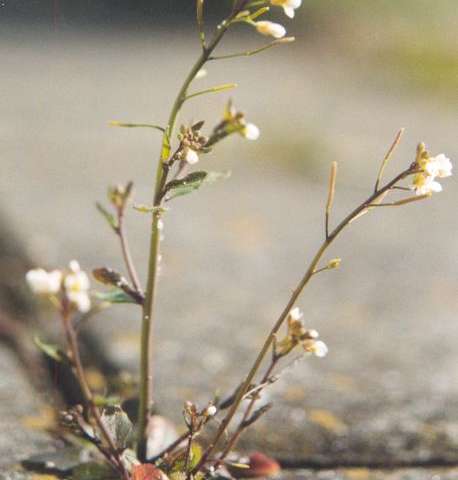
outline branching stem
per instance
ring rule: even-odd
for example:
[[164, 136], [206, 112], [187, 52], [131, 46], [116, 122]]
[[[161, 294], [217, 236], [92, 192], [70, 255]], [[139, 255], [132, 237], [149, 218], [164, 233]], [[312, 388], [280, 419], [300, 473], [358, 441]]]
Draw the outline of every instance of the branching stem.
[[415, 172], [415, 164], [406, 169], [389, 182], [383, 187], [378, 189], [343, 219], [329, 234], [325, 239], [312, 260], [307, 270], [297, 286], [284, 309], [268, 335], [252, 367], [239, 390], [236, 398], [222, 422], [213, 439], [204, 453], [199, 463], [194, 469], [194, 473], [199, 471], [206, 463], [210, 459], [228, 426], [237, 411], [244, 396], [258, 371], [276, 336], [302, 292], [312, 277], [320, 260], [328, 248], [349, 223], [364, 211], [382, 195], [389, 192], [398, 182]]
[[[110, 434], [107, 430], [101, 418], [99, 410], [95, 404], [93, 395], [87, 382], [82, 363], [78, 343], [77, 334], [73, 326], [71, 316], [69, 310], [68, 305], [64, 305], [62, 313], [62, 321], [69, 349], [71, 353], [71, 360], [74, 371], [87, 405], [103, 437], [108, 445], [110, 454], [108, 459], [121, 473], [125, 480], [129, 480], [128, 472], [125, 469], [113, 440]], [[103, 454], [107, 455], [106, 449], [101, 449]]]

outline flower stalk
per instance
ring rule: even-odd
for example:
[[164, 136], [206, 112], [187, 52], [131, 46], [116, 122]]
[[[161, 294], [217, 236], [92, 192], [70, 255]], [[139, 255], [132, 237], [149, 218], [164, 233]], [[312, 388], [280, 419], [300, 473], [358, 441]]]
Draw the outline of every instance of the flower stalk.
[[[140, 461], [145, 461], [147, 454], [147, 426], [153, 399], [153, 359], [152, 355], [153, 343], [153, 322], [155, 299], [157, 288], [158, 259], [160, 251], [160, 230], [158, 226], [162, 213], [159, 209], [155, 209], [152, 215], [147, 282], [142, 315], [139, 404], [138, 419], [138, 435], [137, 454]], [[178, 115], [187, 98], [188, 89], [198, 73], [206, 63], [226, 32], [232, 21], [238, 13], [245, 2], [241, 2], [241, 7], [234, 8], [230, 16], [219, 25], [215, 34], [208, 46], [203, 45], [202, 52], [186, 78], [176, 97], [170, 113], [167, 126], [163, 135], [160, 157], [157, 167], [153, 196], [154, 200], [153, 207], [160, 207], [163, 198], [164, 188], [167, 180], [168, 170], [167, 163], [169, 159], [171, 150], [171, 141]]]

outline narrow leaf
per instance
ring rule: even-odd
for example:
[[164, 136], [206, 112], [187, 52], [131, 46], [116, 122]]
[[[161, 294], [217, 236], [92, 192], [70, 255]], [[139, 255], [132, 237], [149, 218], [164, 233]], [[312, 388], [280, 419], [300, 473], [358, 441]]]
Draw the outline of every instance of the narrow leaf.
[[159, 125], [143, 123], [125, 123], [118, 121], [111, 121], [109, 125], [114, 127], [135, 128], [150, 128], [158, 130], [164, 133], [165, 129]]
[[185, 178], [170, 181], [166, 186], [166, 194], [167, 200], [171, 200], [173, 198], [191, 193], [201, 187], [205, 183], [213, 183], [218, 180], [223, 178], [227, 178], [230, 174], [226, 173], [197, 171], [189, 174]]
[[137, 304], [138, 302], [130, 295], [120, 289], [116, 288], [108, 292], [96, 292], [95, 295], [98, 300], [107, 302], [115, 304], [122, 303], [128, 303]]
[[56, 345], [50, 344], [43, 342], [38, 336], [34, 336], [34, 341], [35, 345], [47, 356], [53, 359], [58, 362], [62, 362], [62, 361], [66, 360], [66, 356], [64, 352]]
[[161, 206], [148, 205], [144, 204], [134, 204], [133, 208], [137, 211], [141, 213], [153, 213], [157, 212], [160, 213], [164, 213], [167, 209]]
[[117, 230], [119, 227], [118, 222], [114, 215], [113, 215], [107, 210], [103, 206], [103, 205], [97, 202], [96, 207], [98, 210], [104, 217], [110, 226], [113, 230]]

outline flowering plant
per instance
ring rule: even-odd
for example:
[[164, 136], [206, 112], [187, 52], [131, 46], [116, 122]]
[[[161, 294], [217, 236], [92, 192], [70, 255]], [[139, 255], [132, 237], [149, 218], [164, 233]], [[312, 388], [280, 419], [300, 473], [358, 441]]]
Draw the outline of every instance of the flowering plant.
[[[118, 239], [128, 278], [110, 268], [93, 269], [94, 280], [111, 288], [108, 292], [92, 292], [89, 278], [76, 261], [71, 261], [67, 269], [47, 271], [40, 268], [28, 272], [27, 281], [34, 293], [50, 300], [59, 313], [66, 341], [64, 349], [37, 341], [38, 346], [48, 355], [70, 366], [82, 393], [83, 403], [62, 412], [61, 423], [75, 439], [89, 446], [90, 461], [75, 469], [75, 476], [81, 478], [116, 476], [133, 480], [156, 478], [178, 480], [220, 475], [239, 477], [271, 474], [279, 469], [274, 462], [257, 454], [244, 463], [237, 457], [231, 456], [240, 436], [270, 408], [270, 404], [258, 407], [261, 392], [277, 380], [281, 374], [280, 363], [297, 351], [304, 355], [326, 356], [328, 349], [316, 330], [304, 325], [301, 312], [296, 305], [300, 294], [316, 274], [338, 268], [341, 262], [338, 257], [321, 263], [328, 248], [345, 228], [363, 215], [380, 207], [395, 207], [426, 199], [443, 188], [437, 180], [452, 175], [452, 164], [444, 154], [431, 156], [422, 142], [412, 160], [403, 170], [386, 183], [383, 179], [385, 169], [401, 139], [403, 129], [398, 133], [382, 162], [374, 186], [367, 198], [332, 228], [331, 221], [337, 179], [337, 162], [331, 165], [328, 196], [325, 208], [323, 241], [284, 308], [268, 334], [250, 370], [233, 392], [224, 399], [213, 399], [201, 408], [189, 401], [185, 402], [183, 412], [185, 432], [160, 449], [154, 448], [153, 409], [153, 364], [151, 352], [154, 338], [152, 326], [155, 316], [155, 304], [164, 222], [170, 200], [198, 191], [204, 184], [224, 178], [226, 174], [195, 169], [202, 156], [210, 153], [226, 138], [236, 134], [250, 140], [257, 140], [261, 132], [230, 102], [226, 105], [221, 121], [204, 134], [205, 121], [177, 126], [178, 116], [184, 104], [192, 98], [235, 88], [234, 84], [219, 85], [206, 90], [189, 92], [193, 82], [205, 74], [203, 67], [213, 61], [257, 54], [268, 49], [294, 41], [294, 37], [287, 37], [284, 26], [262, 19], [272, 7], [279, 7], [292, 19], [302, 0], [234, 0], [227, 17], [221, 21], [208, 40], [204, 20], [204, 0], [196, 0], [196, 14], [201, 51], [177, 95], [166, 124], [161, 125], [112, 122], [113, 126], [131, 128], [151, 128], [161, 132], [162, 140], [155, 180], [153, 197], [150, 205], [134, 205], [135, 209], [151, 217], [149, 260], [147, 266], [147, 283], [143, 287], [130, 253], [124, 221], [133, 193], [132, 183], [110, 188], [108, 194], [110, 209], [98, 204], [99, 210]], [[132, 303], [140, 306], [142, 317], [138, 395], [138, 412], [135, 424], [122, 408], [120, 403], [96, 396], [91, 390], [81, 357], [78, 339], [78, 326], [82, 319], [96, 312], [102, 304]], [[224, 36], [236, 24], [245, 24], [273, 40], [257, 49], [219, 56], [214, 53]], [[199, 441], [206, 434], [206, 441]]]

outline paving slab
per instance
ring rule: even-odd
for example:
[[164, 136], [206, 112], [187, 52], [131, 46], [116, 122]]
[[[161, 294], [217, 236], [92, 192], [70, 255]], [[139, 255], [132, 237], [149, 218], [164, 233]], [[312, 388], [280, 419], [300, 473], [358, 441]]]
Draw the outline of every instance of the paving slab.
[[33, 421], [42, 415], [43, 403], [38, 400], [36, 394], [15, 354], [0, 344], [0, 363], [1, 367], [0, 382], [0, 473], [15, 464], [34, 454], [55, 449], [54, 441], [45, 433], [39, 429], [30, 427]]
[[[322, 238], [323, 207], [328, 164], [337, 157], [341, 161], [335, 217], [339, 218], [368, 194], [379, 161], [398, 126], [408, 127], [409, 134], [396, 162], [410, 163], [416, 140], [426, 139], [434, 149], [458, 158], [454, 106], [437, 103], [429, 97], [414, 98], [370, 82], [362, 68], [325, 61], [306, 49], [307, 57], [295, 51], [273, 57], [284, 76], [281, 89], [270, 73], [271, 63], [256, 62], [252, 72], [237, 60], [231, 72], [243, 85], [239, 99], [262, 128], [264, 143], [237, 145], [237, 159], [234, 155], [235, 141], [222, 147], [221, 155], [205, 158], [202, 168], [233, 169], [233, 178], [196, 194], [189, 201], [177, 200], [165, 218], [164, 255], [157, 320], [156, 379], [157, 405], [162, 413], [180, 422], [183, 400], [208, 401], [216, 390], [228, 392], [242, 379], [263, 339]], [[241, 447], [261, 449], [290, 463], [324, 467], [348, 465], [385, 466], [458, 464], [458, 321], [458, 267], [456, 251], [457, 223], [453, 208], [458, 198], [458, 190], [452, 177], [442, 194], [425, 204], [375, 212], [353, 225], [328, 256], [343, 258], [341, 270], [317, 277], [299, 303], [309, 326], [317, 328], [331, 349], [325, 360], [310, 359], [295, 368], [271, 389], [270, 398], [276, 406], [243, 441]], [[133, 178], [138, 202], [148, 203], [156, 139], [142, 132], [107, 129], [109, 119], [147, 121], [154, 110], [156, 120], [164, 119], [168, 100], [160, 93], [190, 61], [191, 47], [177, 48], [174, 57], [158, 54], [163, 37], [153, 36], [146, 50], [144, 37], [132, 37], [119, 42], [107, 37], [79, 38], [34, 37], [33, 31], [29, 37], [1, 44], [7, 66], [4, 85], [6, 89], [3, 155], [6, 175], [0, 179], [6, 213], [32, 258], [53, 267], [77, 257], [85, 268], [107, 265], [121, 269], [117, 245], [94, 211], [93, 201], [104, 197], [105, 184]], [[134, 307], [122, 306], [106, 313], [89, 325], [121, 367], [137, 371], [139, 314]], [[144, 279], [147, 219], [134, 212], [128, 222], [134, 256]], [[261, 80], [270, 101], [259, 102], [251, 93]], [[299, 136], [297, 151], [285, 135], [294, 127]], [[188, 120], [202, 118], [194, 103], [184, 116]], [[300, 88], [304, 96], [286, 97], [283, 92]], [[222, 72], [216, 67], [211, 80], [223, 80]], [[174, 71], [173, 79], [158, 74], [158, 64], [161, 72]], [[216, 120], [220, 110], [205, 108]], [[324, 147], [311, 148], [310, 136]]]

